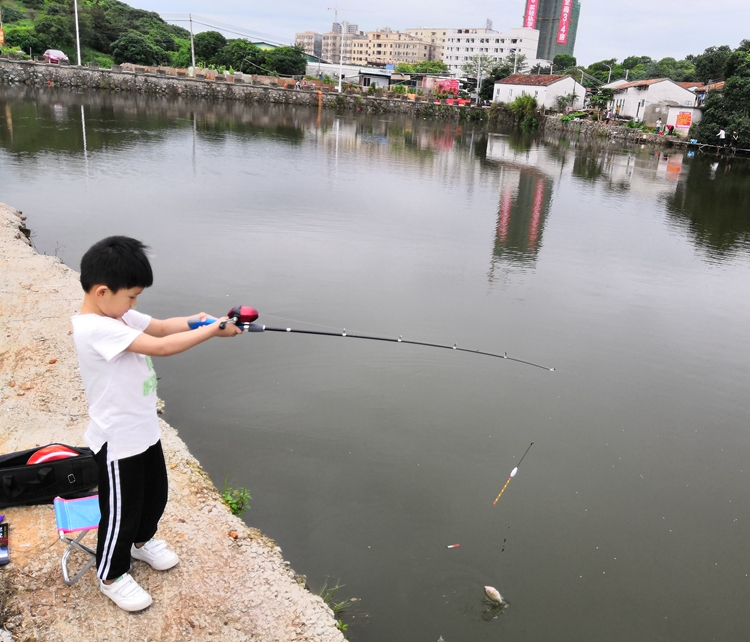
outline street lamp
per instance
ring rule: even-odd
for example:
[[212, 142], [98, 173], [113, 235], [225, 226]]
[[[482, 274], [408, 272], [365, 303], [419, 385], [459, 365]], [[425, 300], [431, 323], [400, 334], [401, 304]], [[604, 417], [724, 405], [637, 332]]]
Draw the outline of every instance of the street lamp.
[[609, 71], [607, 85], [610, 82], [612, 73], [612, 67], [609, 65], [605, 63], [601, 63], [605, 66], [609, 68]]
[[74, 0], [74, 9], [75, 19], [76, 35], [77, 57], [77, 66], [81, 66], [81, 61], [80, 38], [79, 30], [78, 9], [77, 0]]

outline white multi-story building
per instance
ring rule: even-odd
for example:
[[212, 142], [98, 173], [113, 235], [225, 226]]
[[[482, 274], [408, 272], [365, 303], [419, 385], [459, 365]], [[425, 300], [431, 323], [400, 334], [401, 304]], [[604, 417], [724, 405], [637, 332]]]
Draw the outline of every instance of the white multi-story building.
[[508, 56], [517, 54], [526, 56], [526, 65], [533, 66], [539, 62], [536, 58], [539, 39], [539, 31], [534, 29], [520, 28], [512, 28], [509, 33], [502, 33], [486, 28], [476, 28], [474, 29], [453, 29], [447, 30], [443, 54], [443, 61], [449, 68], [451, 75], [458, 77], [464, 75], [462, 69], [468, 60], [479, 55], [491, 57], [498, 61]]
[[432, 44], [434, 48], [431, 54], [434, 60], [443, 60], [444, 48], [447, 34], [449, 30], [448, 28], [418, 28], [414, 29], [406, 29], [405, 33], [415, 37], [424, 42]]
[[322, 34], [308, 30], [307, 32], [297, 33], [295, 37], [295, 45], [302, 47], [305, 53], [320, 58], [322, 54]]

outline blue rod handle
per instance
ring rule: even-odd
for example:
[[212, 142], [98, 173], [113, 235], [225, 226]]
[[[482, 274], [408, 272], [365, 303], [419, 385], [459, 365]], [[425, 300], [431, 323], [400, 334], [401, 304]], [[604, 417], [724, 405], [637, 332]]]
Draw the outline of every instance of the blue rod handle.
[[217, 320], [215, 319], [206, 319], [204, 322], [199, 319], [188, 319], [188, 325], [191, 330], [204, 326], [212, 324]]

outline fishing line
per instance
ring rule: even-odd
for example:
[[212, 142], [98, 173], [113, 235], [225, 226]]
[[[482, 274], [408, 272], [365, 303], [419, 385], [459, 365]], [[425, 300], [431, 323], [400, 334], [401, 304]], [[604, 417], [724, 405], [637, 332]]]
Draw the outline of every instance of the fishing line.
[[521, 464], [526, 455], [529, 451], [534, 442], [532, 441], [519, 462], [513, 470], [512, 470], [508, 479], [500, 492], [493, 502], [495, 506], [502, 495], [505, 491], [511, 481], [516, 475]]

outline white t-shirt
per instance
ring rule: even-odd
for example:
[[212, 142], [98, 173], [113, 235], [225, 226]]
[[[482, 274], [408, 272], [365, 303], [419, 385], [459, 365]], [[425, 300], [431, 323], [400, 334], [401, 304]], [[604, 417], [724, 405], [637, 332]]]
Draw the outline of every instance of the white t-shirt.
[[156, 396], [157, 380], [150, 357], [126, 351], [128, 347], [149, 325], [151, 317], [131, 309], [119, 320], [95, 314], [76, 315], [72, 317], [73, 336], [79, 359], [81, 375], [88, 400], [90, 422], [84, 438], [88, 446], [97, 453], [106, 442], [108, 461], [116, 460], [140, 454], [161, 439], [156, 410]]

